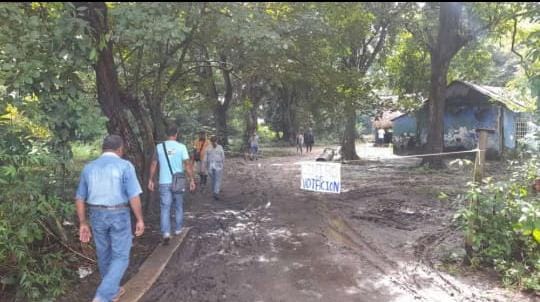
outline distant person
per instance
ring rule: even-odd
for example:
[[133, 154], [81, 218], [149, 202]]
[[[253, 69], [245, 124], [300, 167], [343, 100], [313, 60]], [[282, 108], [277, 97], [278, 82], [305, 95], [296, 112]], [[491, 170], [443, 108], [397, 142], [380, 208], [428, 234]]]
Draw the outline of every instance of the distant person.
[[187, 172], [187, 179], [190, 180], [190, 191], [195, 190], [195, 184], [192, 167], [188, 152], [185, 145], [177, 141], [178, 131], [177, 127], [171, 126], [166, 129], [167, 140], [157, 145], [151, 165], [150, 170], [150, 176], [148, 186], [149, 191], [155, 191], [154, 177], [159, 163], [159, 181], [160, 203], [160, 225], [163, 238], [163, 245], [168, 245], [171, 234], [171, 206], [174, 201], [175, 215], [175, 228], [174, 235], [180, 235], [183, 223], [183, 193], [176, 193], [172, 191], [172, 186], [173, 174], [178, 172], [183, 173]]
[[[97, 289], [93, 302], [101, 302], [116, 301], [126, 292], [120, 285], [121, 280], [129, 264], [130, 252], [132, 245], [132, 235], [130, 205], [136, 218], [135, 236], [141, 236], [144, 231], [144, 224], [139, 194], [142, 192], [133, 164], [121, 158], [124, 153], [124, 144], [122, 138], [117, 135], [109, 135], [104, 140], [102, 146], [103, 152], [100, 157], [86, 165], [81, 173], [80, 180], [76, 194], [76, 207], [80, 226], [79, 230], [80, 242], [88, 243], [93, 233], [96, 249], [98, 266], [101, 277], [101, 282]], [[86, 207], [88, 207], [92, 233], [86, 218]]]
[[385, 130], [381, 128], [380, 129], [379, 128], [377, 132], [378, 134], [378, 138], [377, 143], [380, 147], [384, 142]]
[[383, 142], [384, 145], [387, 145], [391, 143], [391, 139], [392, 135], [390, 131], [390, 129], [388, 129], [385, 133], [384, 135]]
[[312, 128], [309, 128], [304, 134], [304, 143], [306, 147], [306, 153], [312, 151], [312, 148], [314, 144], [314, 137], [313, 133]]
[[223, 147], [217, 143], [217, 136], [212, 136], [210, 140], [212, 145], [206, 149], [206, 153], [204, 159], [204, 163], [209, 174], [212, 182], [212, 190], [214, 200], [219, 200], [219, 196], [222, 177], [223, 173], [224, 163], [225, 157]]
[[257, 156], [259, 148], [259, 137], [256, 132], [253, 132], [253, 133], [249, 139], [248, 142], [250, 150], [250, 158], [251, 160], [255, 159], [256, 160], [258, 159]]
[[300, 132], [299, 132], [296, 137], [296, 150], [298, 154], [298, 150], [301, 154], [303, 153], [304, 137], [302, 133]]
[[193, 164], [195, 171], [199, 176], [199, 181], [200, 189], [203, 191], [207, 183], [207, 174], [206, 167], [202, 163], [204, 159], [206, 153], [206, 149], [210, 146], [210, 143], [206, 136], [206, 132], [204, 130], [199, 132], [199, 138], [194, 142], [193, 147]]

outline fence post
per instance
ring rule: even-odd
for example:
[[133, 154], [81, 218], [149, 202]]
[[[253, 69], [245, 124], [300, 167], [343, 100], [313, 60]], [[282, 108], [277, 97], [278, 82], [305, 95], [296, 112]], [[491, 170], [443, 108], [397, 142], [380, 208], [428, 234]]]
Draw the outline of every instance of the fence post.
[[489, 129], [477, 129], [478, 135], [478, 149], [476, 156], [474, 170], [474, 182], [480, 183], [484, 175], [485, 155], [487, 147], [487, 141], [488, 133], [493, 132], [493, 130]]
[[[495, 132], [493, 129], [476, 129], [478, 136], [478, 150], [476, 154], [474, 169], [474, 173], [473, 177], [476, 184], [480, 184], [483, 178], [484, 174], [486, 152], [487, 146], [487, 142], [488, 134]], [[471, 212], [475, 213], [474, 217], [469, 218], [468, 231], [465, 235], [465, 251], [466, 253], [464, 261], [465, 265], [470, 265], [473, 254], [473, 234], [476, 227], [478, 209], [477, 208], [477, 200], [471, 199], [469, 202], [469, 208]]]

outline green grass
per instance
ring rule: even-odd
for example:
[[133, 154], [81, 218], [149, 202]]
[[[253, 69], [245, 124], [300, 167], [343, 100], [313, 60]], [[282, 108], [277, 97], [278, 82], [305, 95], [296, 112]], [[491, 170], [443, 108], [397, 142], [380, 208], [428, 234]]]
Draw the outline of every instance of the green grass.
[[91, 143], [81, 143], [77, 142], [77, 143], [72, 144], [73, 159], [75, 162], [86, 161], [90, 160], [99, 156], [101, 152], [101, 149], [99, 145], [99, 142]]

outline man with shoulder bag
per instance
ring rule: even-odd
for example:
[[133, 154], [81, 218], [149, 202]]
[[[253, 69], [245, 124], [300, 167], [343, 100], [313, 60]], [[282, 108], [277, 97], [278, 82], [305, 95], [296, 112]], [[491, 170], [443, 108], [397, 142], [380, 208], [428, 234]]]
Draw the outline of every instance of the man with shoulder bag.
[[192, 167], [187, 149], [184, 144], [177, 142], [178, 131], [177, 127], [173, 126], [166, 129], [167, 140], [157, 145], [150, 169], [150, 176], [148, 186], [149, 191], [154, 191], [155, 185], [153, 180], [156, 173], [158, 162], [160, 167], [159, 178], [160, 206], [160, 223], [163, 240], [163, 245], [168, 245], [171, 234], [171, 225], [170, 221], [171, 217], [171, 206], [174, 202], [175, 214], [175, 235], [180, 234], [183, 223], [183, 194], [185, 191], [186, 183], [185, 170], [187, 173], [187, 178], [190, 183], [190, 191], [195, 190], [195, 185]]

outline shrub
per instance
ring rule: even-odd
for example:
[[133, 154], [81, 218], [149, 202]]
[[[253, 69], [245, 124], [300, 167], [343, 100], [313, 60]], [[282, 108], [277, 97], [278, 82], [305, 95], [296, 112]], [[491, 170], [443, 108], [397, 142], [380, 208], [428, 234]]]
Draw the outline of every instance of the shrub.
[[266, 125], [259, 125], [257, 131], [257, 133], [260, 139], [260, 143], [269, 143], [275, 141], [277, 137], [276, 134], [277, 133], [273, 131]]
[[466, 208], [459, 212], [456, 216], [462, 227], [466, 232], [471, 232], [473, 236], [473, 249], [474, 253], [471, 263], [475, 265], [487, 265], [492, 267], [501, 274], [502, 282], [508, 286], [515, 286], [540, 292], [540, 196], [533, 192], [532, 185], [537, 173], [537, 158], [533, 157], [524, 164], [516, 162], [511, 163], [510, 172], [503, 179], [496, 181], [487, 178], [481, 185], [470, 183], [468, 191], [463, 197], [465, 201], [473, 201], [473, 207]]
[[[0, 289], [4, 292], [15, 292], [16, 297], [24, 301], [43, 301], [60, 295], [66, 286], [66, 278], [70, 273], [67, 268], [70, 259], [60, 244], [68, 241], [69, 237], [63, 227], [64, 220], [74, 216], [74, 202], [64, 202], [54, 193], [58, 190], [55, 175], [55, 167], [59, 166], [60, 161], [47, 150], [47, 133], [26, 119], [15, 110], [11, 109], [6, 115], [1, 116], [0, 123], [0, 184], [2, 191], [0, 199]], [[3, 297], [8, 294], [1, 293]]]

